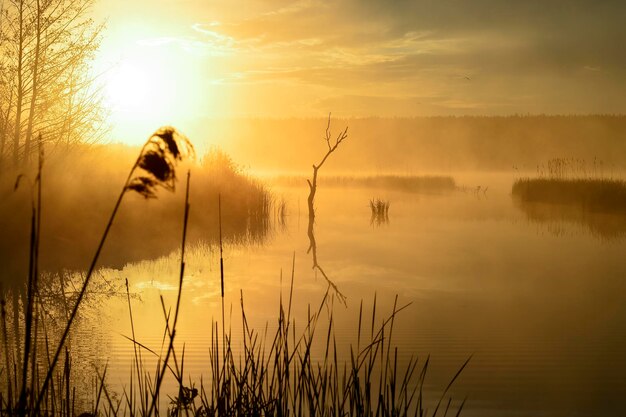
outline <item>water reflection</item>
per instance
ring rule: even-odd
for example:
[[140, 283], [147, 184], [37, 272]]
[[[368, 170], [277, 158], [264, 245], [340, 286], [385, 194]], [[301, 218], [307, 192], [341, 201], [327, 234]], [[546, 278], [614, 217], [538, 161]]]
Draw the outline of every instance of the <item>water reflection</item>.
[[[613, 229], [620, 237], [625, 229], [619, 218], [572, 212], [549, 206], [512, 204], [507, 183], [500, 187], [492, 186], [486, 194], [456, 192], [446, 195], [384, 194], [392, 202], [393, 220], [389, 226], [372, 229], [368, 224], [367, 202], [372, 196], [371, 190], [325, 189], [317, 199], [317, 223], [309, 221], [306, 234], [298, 227], [296, 217], [285, 216], [285, 233], [274, 232], [272, 222], [258, 229], [267, 231], [262, 246], [230, 244], [225, 251], [227, 267], [225, 299], [237, 307], [241, 290], [245, 293], [251, 328], [264, 329], [267, 323], [275, 323], [280, 269], [290, 263], [292, 252], [296, 250], [293, 315], [306, 324], [307, 305], [321, 299], [332, 281], [351, 301], [335, 318], [339, 345], [356, 333], [359, 302], [377, 297], [389, 304], [399, 292], [401, 304], [414, 303], [400, 315], [393, 331], [400, 343], [399, 361], [411, 355], [433, 355], [430, 389], [439, 393], [470, 353], [476, 353], [469, 367], [463, 371], [454, 399], [470, 396], [462, 416], [570, 415], [620, 415], [621, 406], [614, 401], [625, 396], [626, 348], [622, 336], [626, 330], [624, 239], [602, 238], [587, 225], [591, 216], [598, 230]], [[209, 367], [210, 330], [205, 326], [211, 317], [219, 317], [219, 258], [209, 242], [190, 246], [179, 341], [187, 343], [186, 369], [198, 376]], [[104, 278], [115, 285], [128, 276], [132, 291], [142, 292], [142, 302], [133, 305], [139, 340], [157, 348], [162, 339], [160, 294], [171, 304], [177, 277], [178, 253], [172, 252], [168, 257], [128, 264], [122, 269], [101, 271]], [[92, 333], [106, 339], [101, 351], [112, 358], [109, 373], [126, 379], [132, 356], [132, 345], [118, 334], [129, 334], [128, 314], [123, 297], [102, 295], [103, 304], [93, 321], [82, 321]], [[535, 233], [536, 223], [547, 229], [552, 223], [585, 232], [556, 239]], [[218, 229], [209, 206], [191, 205], [205, 217], [206, 227]], [[324, 277], [328, 286], [312, 282], [311, 262], [315, 273]], [[113, 323], [107, 331], [101, 323], [109, 320]], [[241, 333], [239, 327], [233, 327], [233, 337]], [[380, 312], [393, 306], [379, 304]], [[363, 318], [373, 315], [364, 309]]]
[[307, 234], [309, 241], [309, 246], [307, 250], [307, 254], [311, 254], [312, 260], [312, 269], [316, 270], [323, 276], [327, 283], [329, 288], [333, 290], [334, 295], [336, 295], [341, 302], [345, 305], [346, 301], [346, 296], [341, 292], [336, 284], [328, 276], [324, 270], [319, 264], [317, 254], [317, 243], [315, 237], [315, 216], [313, 215], [313, 211], [310, 207], [309, 212]]
[[612, 240], [621, 239], [626, 236], [626, 215], [618, 213], [608, 213], [589, 210], [581, 206], [576, 206], [557, 204], [531, 202], [527, 202], [517, 198], [513, 198], [514, 205], [525, 214], [526, 218], [530, 221], [541, 225], [545, 231], [556, 236], [568, 236], [573, 232], [572, 225], [596, 238], [603, 240]]
[[[179, 244], [182, 213], [182, 196], [162, 193], [157, 201], [148, 201], [137, 195], [129, 194], [121, 206], [99, 260], [99, 266], [110, 268], [121, 268], [128, 263], [165, 256], [177, 248]], [[191, 196], [192, 208], [189, 221], [188, 240], [191, 244], [202, 241], [215, 245], [219, 240], [218, 231], [217, 200], [218, 191], [222, 190], [223, 230], [224, 241], [230, 244], [253, 245], [262, 245], [271, 237], [276, 225], [284, 221], [284, 211], [274, 208], [274, 197], [265, 190], [242, 194], [234, 188], [205, 189], [200, 177], [194, 189], [192, 182]], [[61, 274], [65, 271], [81, 271], [86, 270], [99, 241], [112, 203], [101, 196], [95, 202], [91, 195], [82, 195], [68, 208], [63, 200], [51, 193], [44, 193], [44, 202], [39, 261], [40, 270]], [[11, 212], [12, 216], [0, 217], [0, 282], [6, 286], [20, 285], [27, 279], [29, 260], [30, 197], [27, 193], [3, 195], [7, 198], [0, 201], [0, 212]], [[280, 215], [273, 215], [277, 210]]]
[[[55, 370], [55, 378], [61, 381], [72, 368], [72, 397], [77, 409], [89, 409], [94, 379], [94, 370], [103, 370], [110, 354], [110, 335], [105, 331], [106, 325], [100, 312], [114, 299], [121, 299], [124, 294], [121, 286], [104, 278], [101, 274], [92, 283], [65, 347], [67, 354]], [[83, 278], [81, 274], [73, 274], [66, 272], [40, 274], [34, 298], [29, 355], [31, 372], [40, 376], [46, 373], [53, 353], [52, 349], [56, 347], [67, 322], [72, 306], [75, 302]], [[2, 333], [0, 337], [0, 366], [4, 374], [0, 382], [0, 391], [7, 392], [7, 381], [20, 381], [23, 373], [21, 367], [24, 362], [27, 327], [24, 320], [27, 300], [26, 284], [9, 287], [3, 287], [0, 296], [2, 303]], [[134, 299], [138, 296], [130, 294]]]
[[389, 212], [390, 202], [387, 200], [378, 199], [371, 199], [369, 203], [371, 212], [370, 223], [371, 226], [380, 226], [389, 224]]

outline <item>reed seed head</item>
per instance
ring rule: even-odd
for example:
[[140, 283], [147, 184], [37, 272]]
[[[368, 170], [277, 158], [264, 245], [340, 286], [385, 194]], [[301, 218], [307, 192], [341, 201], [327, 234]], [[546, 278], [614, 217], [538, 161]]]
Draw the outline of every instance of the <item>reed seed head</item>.
[[152, 134], [142, 149], [134, 169], [140, 170], [139, 174], [131, 179], [125, 189], [135, 191], [147, 198], [156, 198], [156, 187], [160, 186], [170, 191], [175, 191], [176, 171], [176, 163], [185, 159], [195, 159], [195, 152], [193, 146], [187, 137], [169, 125], [160, 128]]

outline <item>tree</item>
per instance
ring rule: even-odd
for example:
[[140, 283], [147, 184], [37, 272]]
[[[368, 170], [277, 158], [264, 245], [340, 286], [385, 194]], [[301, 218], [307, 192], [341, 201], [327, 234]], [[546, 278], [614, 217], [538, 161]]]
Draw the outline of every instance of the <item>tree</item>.
[[[104, 120], [99, 89], [95, 87], [94, 76], [89, 74], [89, 63], [98, 47], [103, 26], [95, 24], [87, 15], [94, 0], [9, 0], [7, 7], [0, 11], [0, 103], [0, 162], [12, 159], [14, 165], [27, 162], [35, 150], [32, 144], [34, 135], [41, 134], [46, 143], [57, 145], [93, 140], [103, 132]], [[11, 138], [12, 148], [7, 149]]]

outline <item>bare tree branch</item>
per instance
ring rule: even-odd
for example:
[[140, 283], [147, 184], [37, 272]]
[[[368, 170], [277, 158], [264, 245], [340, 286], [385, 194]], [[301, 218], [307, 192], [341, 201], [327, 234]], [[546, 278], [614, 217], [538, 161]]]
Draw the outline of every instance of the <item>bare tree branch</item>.
[[329, 288], [333, 289], [342, 303], [346, 305], [346, 297], [339, 289], [335, 283], [331, 280], [319, 264], [317, 256], [317, 246], [314, 233], [314, 225], [315, 215], [314, 200], [317, 189], [317, 179], [319, 170], [330, 156], [347, 137], [348, 127], [338, 134], [334, 141], [332, 141], [331, 124], [331, 114], [329, 113], [324, 139], [327, 145], [327, 151], [321, 160], [317, 165], [313, 164], [313, 175], [311, 180], [306, 179], [309, 186], [308, 207], [309, 211], [308, 234], [310, 244], [307, 253], [311, 253], [313, 262], [313, 269], [318, 270], [328, 283]]

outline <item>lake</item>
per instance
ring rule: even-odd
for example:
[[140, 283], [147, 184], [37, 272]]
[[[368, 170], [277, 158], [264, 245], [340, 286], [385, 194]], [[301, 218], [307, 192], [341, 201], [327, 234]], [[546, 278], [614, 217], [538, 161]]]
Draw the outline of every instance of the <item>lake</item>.
[[[518, 205], [509, 193], [514, 176], [507, 174], [456, 174], [457, 183], [467, 188], [449, 192], [413, 193], [367, 188], [320, 187], [317, 192], [315, 231], [318, 264], [346, 298], [345, 306], [331, 289], [336, 345], [348, 354], [348, 344], [355, 344], [360, 302], [368, 324], [375, 296], [378, 322], [391, 312], [397, 295], [397, 305], [411, 304], [396, 316], [392, 337], [402, 364], [415, 355], [421, 363], [430, 355], [424, 393], [431, 408], [464, 361], [472, 357], [446, 396], [456, 407], [467, 397], [462, 416], [622, 416], [622, 402], [626, 395], [626, 256], [626, 242], [621, 233], [602, 233], [587, 216], [558, 215], [558, 209], [538, 217], [537, 209]], [[242, 294], [249, 325], [263, 333], [265, 326], [276, 327], [279, 299], [288, 300], [293, 260], [293, 314], [297, 324], [305, 322], [308, 308], [317, 309], [328, 287], [325, 279], [312, 265], [307, 228], [306, 184], [301, 187], [274, 186], [274, 192], [285, 199], [287, 211], [284, 223], [278, 222], [264, 239], [250, 244], [226, 244], [224, 251], [226, 322], [236, 346], [241, 329], [240, 300]], [[185, 350], [185, 369], [198, 386], [200, 377], [208, 371], [212, 319], [221, 323], [221, 308], [218, 247], [198, 241], [189, 243], [177, 341]], [[163, 295], [166, 307], [173, 305], [177, 287], [179, 250], [168, 256], [129, 264], [120, 269], [103, 269], [101, 277], [119, 287], [125, 278], [129, 280], [136, 339], [157, 352], [163, 339], [164, 320], [159, 295]], [[108, 364], [108, 381], [115, 387], [123, 387], [131, 367], [134, 346], [122, 335], [131, 336], [128, 302], [123, 291], [89, 303], [77, 330], [84, 349], [82, 363]], [[369, 204], [372, 197], [390, 201], [388, 221], [372, 221]], [[192, 202], [191, 210], [206, 210]]]

